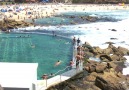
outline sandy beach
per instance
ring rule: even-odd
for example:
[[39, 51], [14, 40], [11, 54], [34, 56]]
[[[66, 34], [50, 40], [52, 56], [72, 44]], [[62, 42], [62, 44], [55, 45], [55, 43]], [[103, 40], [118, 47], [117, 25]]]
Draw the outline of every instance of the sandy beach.
[[84, 4], [74, 5], [76, 4], [69, 5], [60, 3], [58, 4], [47, 4], [49, 5], [45, 4], [47, 5], [37, 4], [26, 4], [5, 6], [0, 6], [0, 9], [3, 9], [7, 11], [8, 12], [2, 12], [3, 16], [4, 14], [3, 18], [13, 19], [17, 21], [21, 21], [27, 19], [31, 19], [33, 20], [39, 18], [49, 17], [58, 13], [63, 12], [68, 12], [73, 11], [71, 12], [81, 11], [85, 12], [87, 11], [91, 11], [106, 10], [129, 10], [129, 5], [119, 6], [121, 5], [116, 5], [104, 4], [100, 5], [94, 4]]

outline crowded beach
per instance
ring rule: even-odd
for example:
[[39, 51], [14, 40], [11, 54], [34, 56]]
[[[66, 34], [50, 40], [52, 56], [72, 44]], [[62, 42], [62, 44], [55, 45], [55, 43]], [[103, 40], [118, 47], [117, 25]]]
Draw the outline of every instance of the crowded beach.
[[61, 3], [55, 4], [51, 3], [53, 4], [27, 4], [9, 5], [6, 5], [0, 6], [1, 14], [1, 20], [5, 18], [6, 18], [18, 21], [28, 20], [29, 19], [33, 21], [33, 23], [35, 19], [40, 18], [48, 17], [52, 16], [61, 12], [67, 12], [72, 11], [76, 12], [78, 11], [82, 11], [84, 12], [94, 10], [92, 11], [101, 10], [127, 10], [129, 9], [129, 5], [126, 5], [126, 4], [123, 6], [118, 5], [102, 4], [103, 5], [89, 4], [76, 5], [72, 4], [74, 5], [69, 5]]

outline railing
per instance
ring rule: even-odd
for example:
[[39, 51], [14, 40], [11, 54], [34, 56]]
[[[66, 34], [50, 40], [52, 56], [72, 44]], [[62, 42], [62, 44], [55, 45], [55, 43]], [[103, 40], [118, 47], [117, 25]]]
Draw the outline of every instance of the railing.
[[[81, 71], [82, 71], [82, 68], [77, 69], [75, 68], [74, 68], [62, 74], [57, 75], [59, 74], [57, 73], [63, 72], [65, 70], [70, 68], [70, 66], [67, 66], [65, 69], [61, 70], [60, 70], [54, 74], [52, 75], [55, 77], [51, 77], [50, 75], [51, 78], [47, 79], [49, 78], [47, 78], [43, 80], [41, 80], [40, 84], [41, 82], [41, 87], [39, 86], [40, 87], [35, 90], [44, 90], [49, 87], [51, 86], [59, 83], [66, 80], [75, 75]], [[48, 76], [48, 77], [49, 77], [49, 76]]]
[[[35, 90], [44, 90], [51, 86], [59, 83], [66, 80], [75, 75], [83, 70], [83, 63], [80, 59], [79, 63], [79, 67], [77, 69], [76, 66], [76, 62], [77, 48], [77, 44], [73, 45], [73, 59], [74, 65], [72, 67], [70, 66], [65, 67], [64, 69], [60, 70], [53, 74], [47, 75], [45, 75], [44, 80], [39, 80], [39, 83], [42, 85], [37, 85], [37, 89]], [[62, 72], [63, 72], [65, 73], [60, 74], [58, 74]], [[65, 72], [64, 71], [68, 70], [69, 71]]]

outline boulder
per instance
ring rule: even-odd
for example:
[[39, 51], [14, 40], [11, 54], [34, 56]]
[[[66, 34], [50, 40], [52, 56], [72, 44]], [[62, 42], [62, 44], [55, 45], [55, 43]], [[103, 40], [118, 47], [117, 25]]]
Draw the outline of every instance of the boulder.
[[117, 52], [119, 50], [111, 43], [109, 43], [108, 48], [112, 49], [113, 52]]
[[97, 78], [93, 75], [91, 74], [85, 77], [85, 79], [86, 81], [90, 82], [94, 82], [96, 79]]
[[111, 31], [118, 31], [115, 29], [111, 29]]
[[105, 48], [107, 49], [103, 49], [103, 54], [107, 54], [108, 55], [113, 53], [113, 50], [110, 48]]
[[90, 73], [95, 71], [95, 66], [94, 65], [90, 65], [89, 67], [89, 71], [88, 72]]
[[18, 26], [23, 24], [23, 22], [22, 21], [18, 21], [17, 24]]
[[119, 46], [118, 49], [119, 51], [123, 52], [124, 55], [128, 55], [129, 54], [129, 50], [123, 47]]
[[97, 55], [100, 54], [102, 54], [103, 53], [103, 49], [102, 49], [99, 47], [93, 47], [93, 53]]
[[84, 58], [88, 58], [93, 57], [93, 53], [87, 52], [84, 53]]
[[108, 62], [107, 65], [108, 68], [116, 68], [117, 66], [117, 65], [113, 63], [115, 62]]
[[100, 54], [99, 58], [103, 61], [113, 61], [111, 57], [109, 55], [105, 54]]
[[86, 19], [87, 20], [91, 22], [95, 22], [98, 18], [97, 17], [87, 16]]
[[[93, 84], [95, 83], [93, 82], [89, 82], [85, 80], [83, 80], [83, 85], [80, 87], [82, 88], [77, 90], [102, 90]], [[71, 89], [66, 89], [69, 90], [73, 90]]]
[[113, 62], [114, 61], [120, 61], [120, 57], [114, 54], [110, 56]]
[[96, 72], [99, 73], [103, 73], [106, 68], [107, 68], [107, 63], [101, 63], [102, 64], [98, 64], [96, 67]]
[[88, 60], [84, 67], [85, 70], [90, 73], [95, 71], [95, 66], [96, 66], [98, 62], [92, 60]]
[[93, 60], [88, 60], [87, 63], [92, 65], [96, 65], [95, 64], [97, 65], [98, 62]]
[[117, 49], [119, 51], [114, 52], [115, 55], [123, 57], [121, 56], [124, 56], [124, 53], [121, 51]]
[[117, 73], [121, 72], [122, 74], [123, 68], [122, 66], [117, 66], [115, 69], [115, 70]]
[[85, 70], [89, 72], [90, 68], [89, 70], [89, 66], [85, 66], [84, 69]]
[[108, 75], [107, 77], [97, 76], [96, 78], [95, 85], [103, 90], [126, 90], [126, 86], [125, 88], [120, 82], [119, 84], [119, 79], [115, 77], [112, 75]]

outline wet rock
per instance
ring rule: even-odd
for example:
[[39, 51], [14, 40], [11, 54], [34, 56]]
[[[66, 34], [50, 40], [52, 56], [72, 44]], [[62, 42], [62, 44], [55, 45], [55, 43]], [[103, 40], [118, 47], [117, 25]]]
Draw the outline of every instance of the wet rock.
[[117, 38], [109, 38], [112, 40], [117, 40]]
[[95, 22], [98, 18], [97, 17], [87, 16], [86, 19], [87, 20], [91, 22]]
[[70, 16], [70, 18], [75, 18], [75, 16]]
[[76, 22], [72, 21], [71, 21], [70, 24], [74, 24], [75, 26]]
[[118, 30], [112, 29], [110, 30], [112, 31], [116, 31]]
[[113, 42], [105, 42], [105, 44], [110, 44], [108, 45], [116, 44]]

